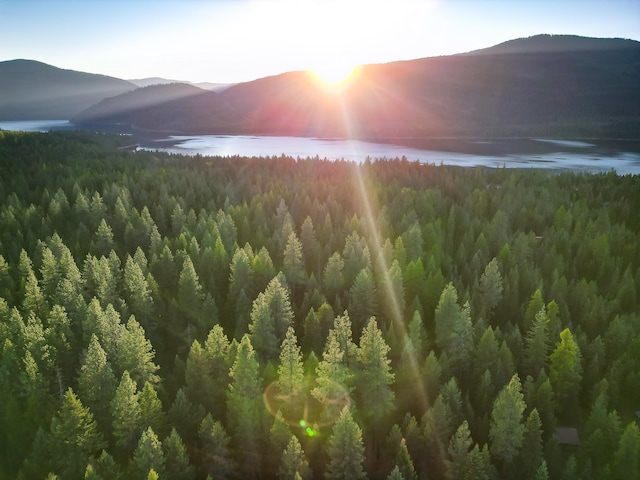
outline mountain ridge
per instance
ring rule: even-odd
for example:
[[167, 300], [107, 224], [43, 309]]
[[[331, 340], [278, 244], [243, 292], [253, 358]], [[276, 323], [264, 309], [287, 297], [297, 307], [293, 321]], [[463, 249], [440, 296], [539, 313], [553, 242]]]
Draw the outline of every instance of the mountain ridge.
[[219, 93], [203, 90], [188, 84], [167, 84], [141, 88], [100, 100], [70, 117], [78, 124], [127, 125], [137, 129], [187, 134], [257, 134], [356, 138], [406, 143], [418, 138], [452, 136], [482, 137], [551, 135], [556, 136], [625, 137], [637, 138], [640, 131], [640, 94], [635, 84], [640, 75], [640, 42], [624, 39], [599, 39], [566, 35], [538, 35], [504, 42], [489, 48], [461, 54], [360, 66], [354, 75], [337, 90], [330, 88], [308, 72], [287, 72], [233, 85]]
[[60, 68], [35, 60], [17, 59], [0, 62], [0, 119], [10, 120], [47, 119], [66, 119], [106, 97], [114, 96], [136, 88], [130, 82], [105, 75], [95, 74]]

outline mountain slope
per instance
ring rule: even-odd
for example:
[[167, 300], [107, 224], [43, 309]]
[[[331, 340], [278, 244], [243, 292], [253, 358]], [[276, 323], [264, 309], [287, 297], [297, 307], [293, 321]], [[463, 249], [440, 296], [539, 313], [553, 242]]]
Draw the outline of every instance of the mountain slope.
[[66, 119], [106, 97], [114, 96], [135, 88], [130, 82], [107, 76], [62, 69], [32, 60], [14, 60], [0, 62], [0, 119], [7, 120], [51, 119]]
[[231, 121], [231, 111], [215, 92], [201, 89], [189, 84], [171, 83], [144, 87], [110, 98], [105, 99], [73, 117], [71, 121], [78, 124], [88, 123], [95, 124], [125, 124], [135, 128], [176, 133], [205, 133], [226, 124]]
[[[537, 36], [503, 44], [474, 53], [364, 66], [338, 90], [330, 89], [308, 72], [292, 72], [235, 85], [220, 93], [213, 103], [187, 101], [192, 97], [172, 100], [167, 106], [174, 114], [184, 116], [178, 121], [159, 106], [149, 115], [142, 110], [136, 114], [136, 125], [141, 128], [171, 129], [170, 124], [161, 125], [160, 118], [171, 118], [172, 125], [179, 123], [181, 132], [198, 133], [233, 133], [349, 137], [408, 143], [420, 138], [446, 136], [538, 136], [638, 137], [640, 130], [640, 90], [636, 87], [640, 74], [640, 42], [614, 39], [599, 39], [565, 36]], [[112, 123], [129, 123], [130, 114], [110, 117]], [[80, 118], [89, 122], [91, 115], [86, 112]]]

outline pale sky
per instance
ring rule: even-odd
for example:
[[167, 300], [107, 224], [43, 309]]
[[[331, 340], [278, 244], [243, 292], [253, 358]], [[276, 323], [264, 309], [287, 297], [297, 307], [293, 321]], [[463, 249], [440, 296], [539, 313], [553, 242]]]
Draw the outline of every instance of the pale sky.
[[0, 0], [0, 61], [20, 58], [37, 60], [62, 68], [98, 73], [129, 79], [155, 76], [198, 82], [240, 82], [293, 70], [346, 70], [360, 64], [377, 63], [459, 53], [491, 46], [507, 40], [543, 33], [640, 39], [640, 0], [241, 0]]

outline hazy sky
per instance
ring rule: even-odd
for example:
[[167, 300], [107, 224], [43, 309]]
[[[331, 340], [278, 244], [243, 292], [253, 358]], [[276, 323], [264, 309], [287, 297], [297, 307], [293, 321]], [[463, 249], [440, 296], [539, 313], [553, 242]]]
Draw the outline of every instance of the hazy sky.
[[356, 65], [458, 53], [486, 47], [511, 39], [544, 33], [640, 39], [640, 0], [238, 0], [0, 0], [0, 60], [23, 58], [39, 60], [59, 67], [104, 74], [130, 79], [154, 76], [195, 81], [228, 82], [244, 81], [292, 70], [345, 70]]

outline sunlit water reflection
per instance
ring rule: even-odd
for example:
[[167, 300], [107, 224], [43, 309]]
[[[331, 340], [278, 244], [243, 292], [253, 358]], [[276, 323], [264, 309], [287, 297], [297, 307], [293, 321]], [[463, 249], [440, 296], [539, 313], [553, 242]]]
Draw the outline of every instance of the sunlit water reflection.
[[[150, 138], [139, 132], [135, 132], [141, 148], [185, 155], [263, 157], [286, 155], [295, 158], [318, 157], [322, 159], [363, 162], [367, 159], [385, 159], [403, 158], [424, 163], [472, 167], [479, 166], [492, 167], [553, 169], [592, 172], [607, 172], [613, 169], [620, 175], [640, 175], [640, 150], [637, 142], [608, 142], [605, 146], [596, 141], [541, 139], [510, 139], [484, 140], [462, 139], [436, 139], [437, 148], [429, 149], [354, 140], [278, 136], [216, 135], [197, 135], [169, 136], [162, 138]], [[0, 122], [0, 130], [42, 131], [77, 128], [63, 120]], [[104, 129], [113, 132], [113, 127]]]

